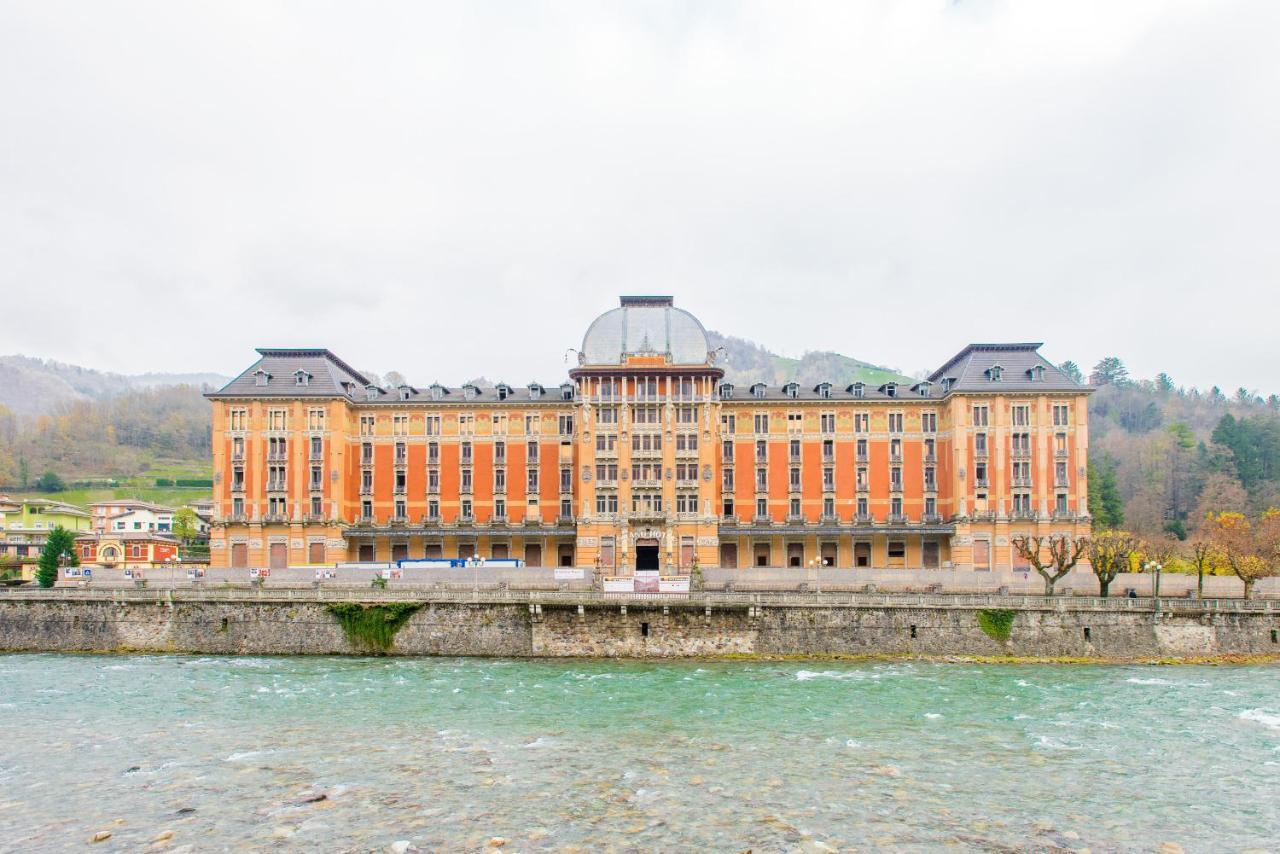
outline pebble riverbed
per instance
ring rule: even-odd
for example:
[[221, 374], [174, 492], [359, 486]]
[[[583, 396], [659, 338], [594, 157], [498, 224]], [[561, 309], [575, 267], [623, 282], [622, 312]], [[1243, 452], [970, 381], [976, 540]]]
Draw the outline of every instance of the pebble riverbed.
[[0, 655], [0, 851], [180, 851], [276, 849], [336, 851], [823, 851], [858, 849], [1013, 851], [1275, 851], [1280, 837], [1280, 668], [1264, 666], [1034, 666], [1030, 665], [564, 661], [156, 656]]

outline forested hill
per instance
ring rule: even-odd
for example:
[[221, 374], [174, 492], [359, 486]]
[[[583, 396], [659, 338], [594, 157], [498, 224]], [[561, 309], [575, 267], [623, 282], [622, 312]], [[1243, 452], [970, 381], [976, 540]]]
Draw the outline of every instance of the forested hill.
[[726, 357], [721, 363], [729, 381], [739, 384], [762, 382], [774, 385], [794, 380], [810, 387], [824, 380], [842, 386], [860, 380], [872, 385], [879, 385], [890, 381], [903, 382], [911, 379], [893, 370], [833, 352], [810, 352], [797, 359], [780, 356], [751, 341], [708, 331], [709, 345], [714, 349], [724, 347]]
[[[1097, 527], [1119, 525], [1149, 534], [1165, 529], [1183, 535], [1197, 527], [1209, 510], [1259, 511], [1280, 504], [1280, 395], [1263, 396], [1241, 387], [1229, 395], [1216, 386], [1206, 391], [1178, 386], [1170, 376], [1162, 373], [1152, 380], [1133, 380], [1118, 357], [1101, 360], [1087, 379], [1098, 388], [1090, 400], [1090, 467], [1092, 471], [1090, 506]], [[1069, 361], [1061, 367], [1080, 376], [1079, 369]]]
[[206, 385], [220, 387], [230, 379], [215, 373], [184, 374], [148, 373], [134, 375], [123, 375], [21, 355], [0, 356], [0, 406], [16, 415], [41, 415], [57, 413], [64, 405], [82, 402], [106, 400], [135, 390], [182, 385], [198, 387]]

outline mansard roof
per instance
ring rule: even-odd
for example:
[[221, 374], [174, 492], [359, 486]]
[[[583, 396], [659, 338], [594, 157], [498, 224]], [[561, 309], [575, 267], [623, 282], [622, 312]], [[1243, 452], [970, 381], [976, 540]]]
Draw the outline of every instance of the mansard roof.
[[[1092, 391], [1090, 387], [1078, 384], [1038, 352], [1042, 344], [1038, 343], [974, 343], [966, 347], [929, 377], [930, 381], [950, 380], [948, 393], [967, 392], [987, 392]], [[1034, 379], [1035, 368], [1041, 369], [1042, 379]], [[992, 378], [992, 368], [999, 368], [997, 380]]]
[[[259, 359], [220, 390], [206, 395], [211, 398], [280, 396], [285, 397], [349, 397], [352, 388], [363, 388], [370, 384], [368, 379], [326, 349], [318, 348], [302, 348], [286, 349], [258, 348]], [[300, 371], [310, 376], [306, 385], [298, 385], [296, 375]], [[265, 375], [265, 384], [259, 384], [258, 375]]]

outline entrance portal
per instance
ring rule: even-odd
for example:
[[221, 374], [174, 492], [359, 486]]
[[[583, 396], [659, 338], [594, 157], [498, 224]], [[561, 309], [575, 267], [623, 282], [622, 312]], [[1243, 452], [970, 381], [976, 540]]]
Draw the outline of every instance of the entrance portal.
[[636, 571], [659, 571], [659, 547], [657, 539], [637, 539], [635, 547], [636, 555]]

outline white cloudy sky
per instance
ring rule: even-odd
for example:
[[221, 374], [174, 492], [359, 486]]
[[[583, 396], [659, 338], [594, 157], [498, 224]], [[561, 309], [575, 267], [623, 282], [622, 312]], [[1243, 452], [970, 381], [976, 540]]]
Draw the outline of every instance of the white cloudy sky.
[[708, 325], [789, 354], [827, 348], [910, 371], [934, 367], [969, 340], [1044, 340], [1047, 357], [1089, 363], [1118, 353], [1139, 377], [1167, 369], [1179, 383], [1278, 390], [1276, 316], [1280, 303], [1280, 2], [954, 0], [844, 3], [568, 3], [68, 2], [1, 0], [0, 18], [0, 349], [118, 370], [241, 370], [259, 345], [326, 345], [360, 367], [402, 371], [413, 380], [557, 380], [588, 322], [626, 292], [671, 293]]

